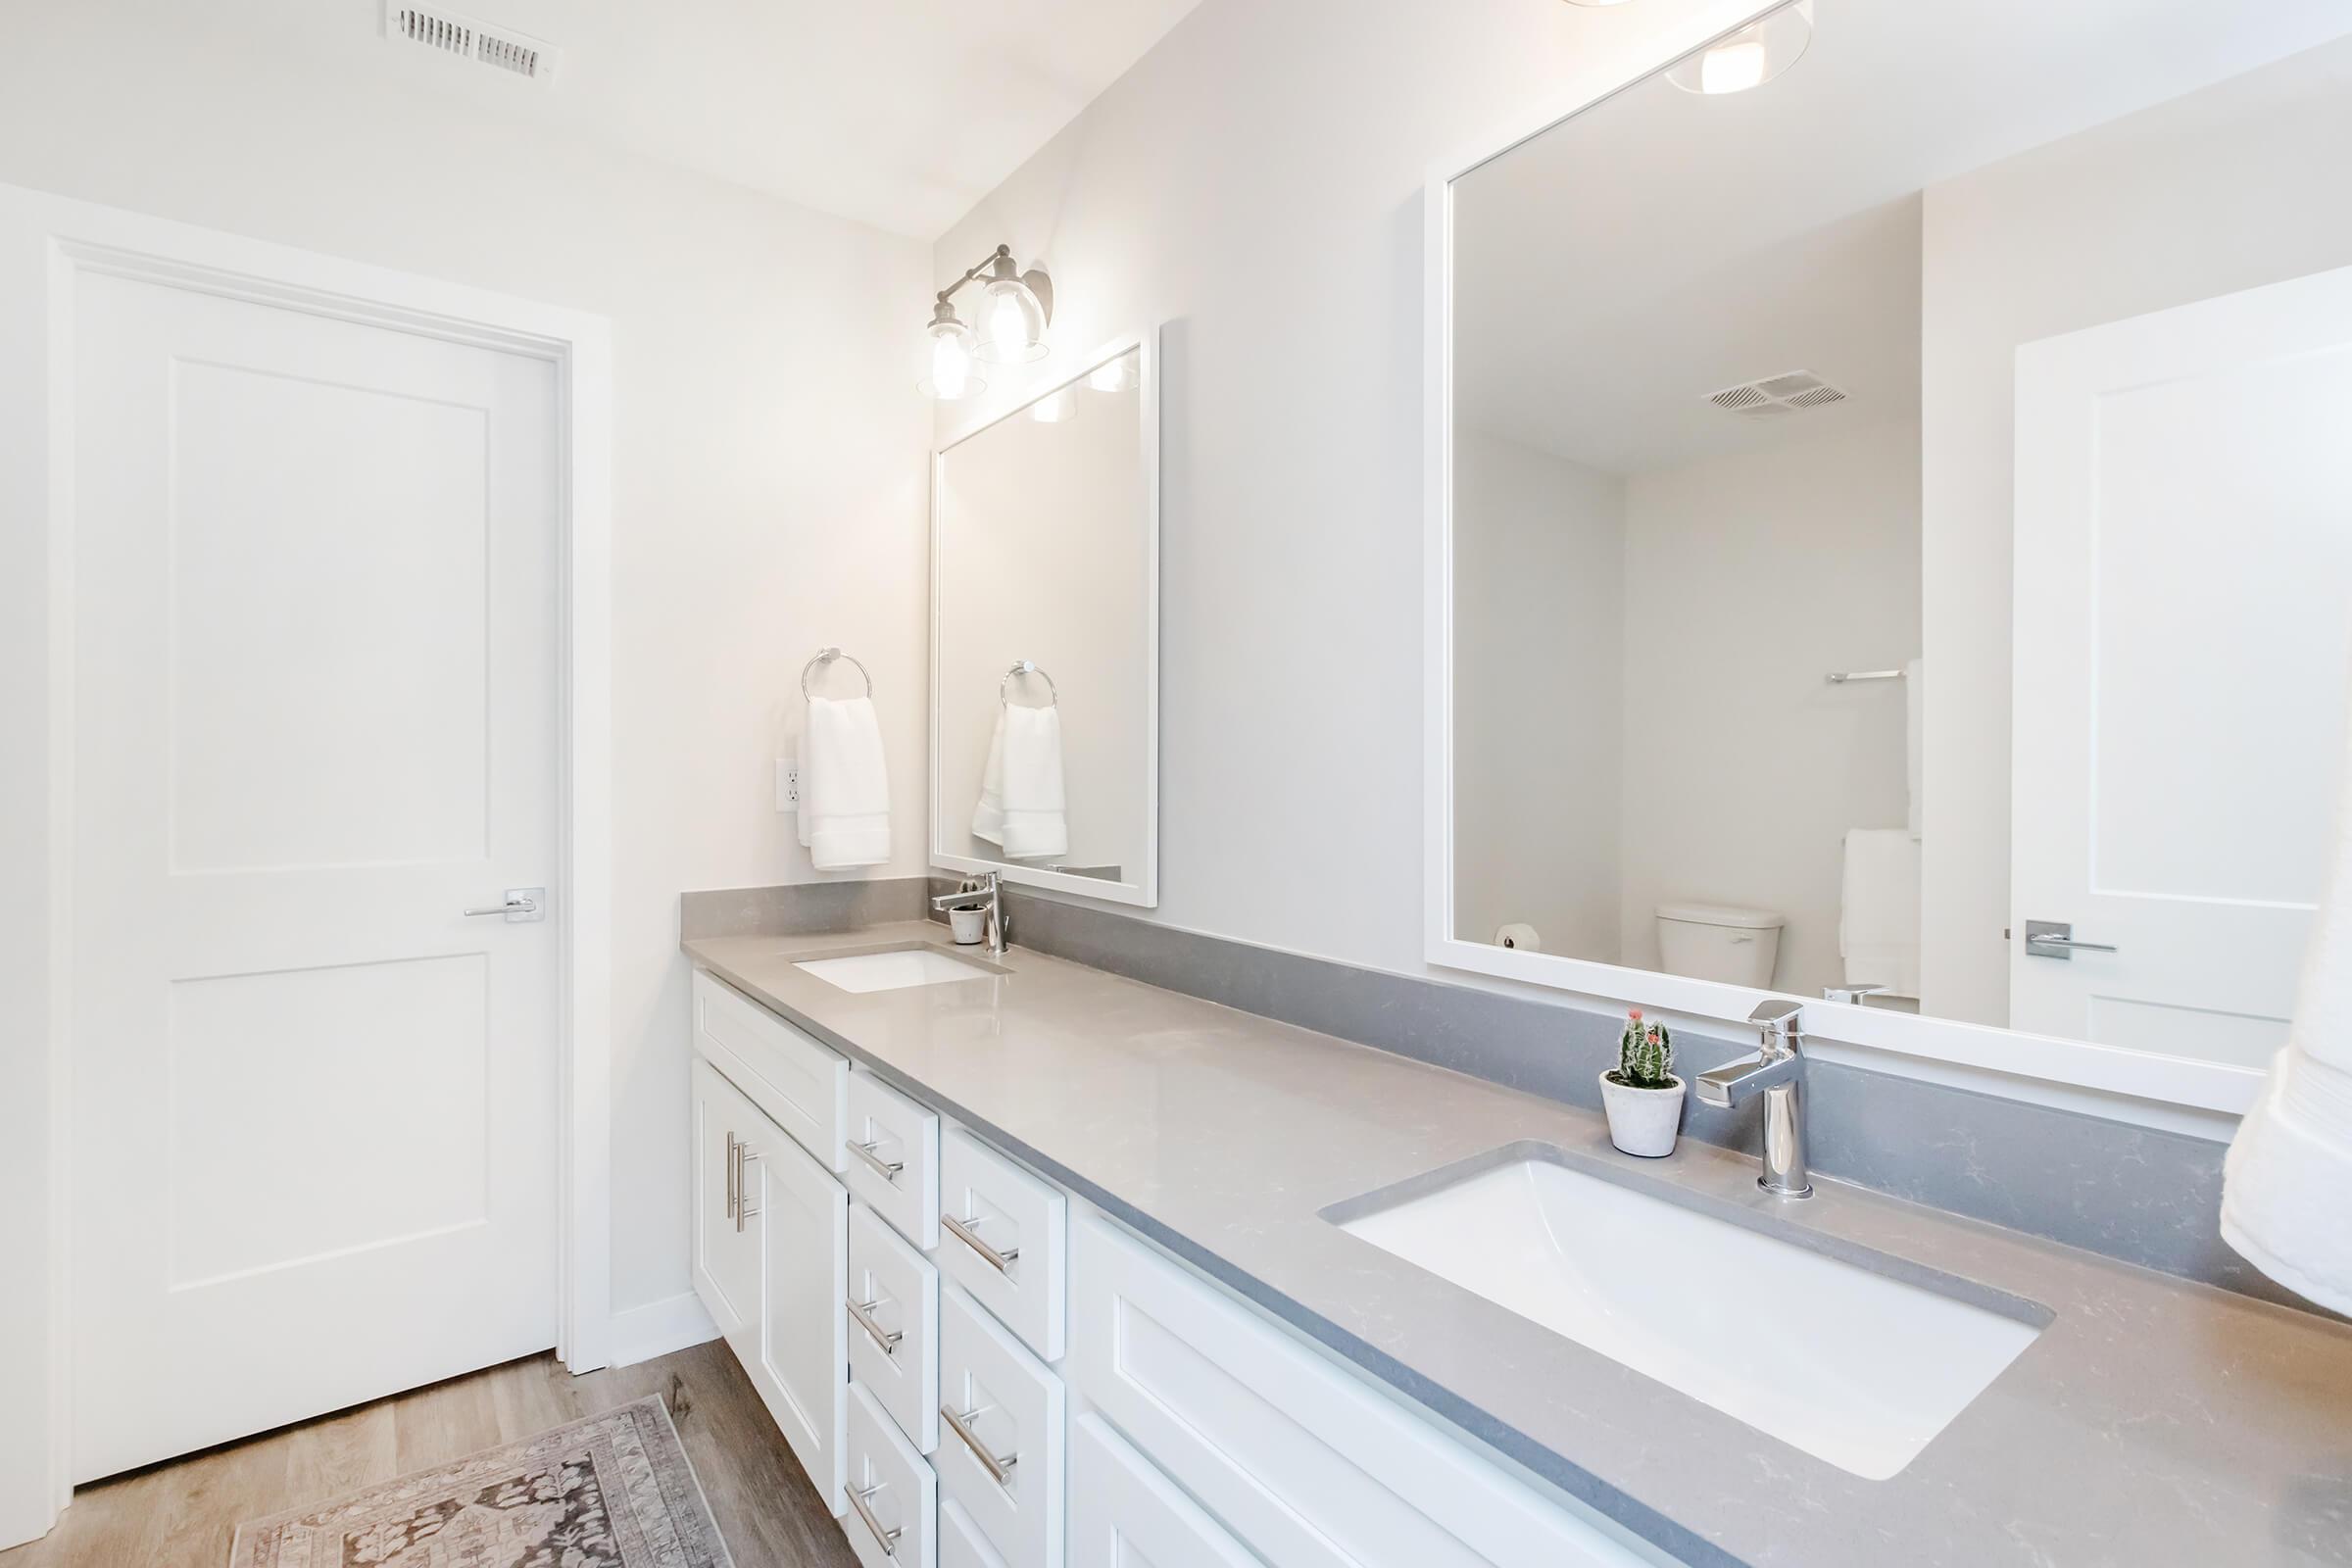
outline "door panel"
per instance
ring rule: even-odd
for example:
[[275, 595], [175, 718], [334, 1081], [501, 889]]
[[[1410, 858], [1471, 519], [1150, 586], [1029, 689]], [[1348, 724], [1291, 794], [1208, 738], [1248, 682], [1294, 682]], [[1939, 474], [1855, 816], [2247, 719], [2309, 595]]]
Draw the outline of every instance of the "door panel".
[[464, 918], [462, 910], [554, 879], [557, 391], [541, 361], [147, 282], [83, 274], [75, 298], [74, 505], [74, 1418], [75, 1478], [102, 1475], [551, 1347], [556, 1337], [555, 926]]
[[[2346, 606], [2352, 599], [2352, 269], [2250, 290], [2027, 345], [2018, 355], [2012, 1025], [2031, 1031], [2256, 1067], [2282, 1043], [2335, 804], [2346, 692]], [[2027, 920], [2069, 922], [2076, 940], [2114, 947], [2056, 958], [2025, 951]]]
[[699, 1057], [693, 1064], [694, 1155], [692, 1243], [694, 1288], [721, 1333], [744, 1360], [755, 1355], [760, 1280], [760, 1238], [749, 1217], [739, 1219], [736, 1210], [737, 1144], [765, 1121], [724, 1077]]

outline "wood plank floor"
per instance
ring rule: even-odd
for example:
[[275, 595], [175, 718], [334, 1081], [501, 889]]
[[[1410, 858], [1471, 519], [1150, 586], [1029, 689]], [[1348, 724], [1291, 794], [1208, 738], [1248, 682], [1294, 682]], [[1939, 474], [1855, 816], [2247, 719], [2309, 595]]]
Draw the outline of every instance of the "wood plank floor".
[[518, 1361], [80, 1489], [56, 1530], [40, 1542], [0, 1552], [0, 1568], [224, 1568], [237, 1523], [333, 1497], [520, 1439], [654, 1393], [662, 1394], [738, 1568], [856, 1568], [856, 1559], [837, 1523], [827, 1515], [732, 1353], [715, 1342], [624, 1369], [571, 1377], [549, 1355]]

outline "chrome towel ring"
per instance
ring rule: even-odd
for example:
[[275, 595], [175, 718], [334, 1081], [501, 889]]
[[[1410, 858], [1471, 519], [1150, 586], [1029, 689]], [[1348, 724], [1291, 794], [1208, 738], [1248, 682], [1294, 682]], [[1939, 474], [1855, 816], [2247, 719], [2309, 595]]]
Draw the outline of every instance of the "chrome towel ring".
[[806, 663], [801, 673], [800, 684], [805, 698], [810, 697], [809, 680], [811, 673], [821, 665], [829, 664], [838, 660], [844, 660], [856, 667], [865, 682], [865, 696], [869, 698], [873, 695], [873, 681], [865, 666], [853, 656], [846, 655], [837, 647], [822, 648]]
[[1007, 703], [1009, 683], [1015, 676], [1034, 675], [1045, 682], [1048, 687], [1053, 706], [1057, 706], [1058, 694], [1052, 677], [1033, 661], [1023, 660], [1013, 663], [1000, 682], [1000, 705]]

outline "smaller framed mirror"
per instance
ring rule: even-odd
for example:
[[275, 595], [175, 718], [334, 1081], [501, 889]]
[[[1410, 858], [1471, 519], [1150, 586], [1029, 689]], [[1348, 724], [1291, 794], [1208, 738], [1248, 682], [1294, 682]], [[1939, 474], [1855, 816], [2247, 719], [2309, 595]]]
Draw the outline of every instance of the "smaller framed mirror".
[[953, 871], [1000, 871], [1006, 881], [1149, 907], [1156, 904], [1158, 617], [1158, 353], [1154, 334], [1116, 341], [1018, 405], [948, 439], [934, 454], [932, 479], [931, 863]]

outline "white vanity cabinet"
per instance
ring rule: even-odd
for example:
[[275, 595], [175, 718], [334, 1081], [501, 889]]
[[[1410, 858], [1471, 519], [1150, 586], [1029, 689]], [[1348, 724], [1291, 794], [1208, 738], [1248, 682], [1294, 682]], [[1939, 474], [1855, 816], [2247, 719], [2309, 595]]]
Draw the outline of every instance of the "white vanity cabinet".
[[741, 1093], [706, 1061], [697, 1057], [692, 1074], [693, 1203], [691, 1262], [694, 1290], [725, 1339], [747, 1362], [746, 1338], [758, 1321], [760, 1263], [758, 1236], [738, 1211], [742, 1139], [766, 1121]]
[[[1523, 1480], [1427, 1415], [918, 1101], [841, 1061], [811, 1038], [700, 972], [696, 977], [694, 1282], [866, 1568], [1652, 1568], [1666, 1560], [1583, 1508]], [[820, 1150], [814, 1155], [765, 1112], [781, 1094]]]

